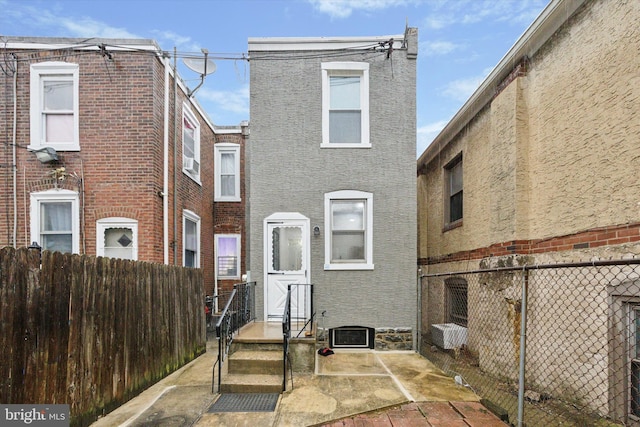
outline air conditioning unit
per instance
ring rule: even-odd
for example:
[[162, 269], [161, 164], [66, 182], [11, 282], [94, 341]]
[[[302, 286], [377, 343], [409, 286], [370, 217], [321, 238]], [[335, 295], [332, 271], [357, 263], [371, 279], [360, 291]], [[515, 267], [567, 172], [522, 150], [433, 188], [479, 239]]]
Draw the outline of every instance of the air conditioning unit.
[[183, 168], [188, 171], [192, 173], [197, 174], [199, 173], [199, 163], [193, 158], [185, 157], [183, 160]]
[[460, 347], [467, 344], [467, 328], [453, 323], [447, 323], [445, 324], [433, 324], [431, 327], [431, 335], [432, 343], [443, 349], [452, 349]]

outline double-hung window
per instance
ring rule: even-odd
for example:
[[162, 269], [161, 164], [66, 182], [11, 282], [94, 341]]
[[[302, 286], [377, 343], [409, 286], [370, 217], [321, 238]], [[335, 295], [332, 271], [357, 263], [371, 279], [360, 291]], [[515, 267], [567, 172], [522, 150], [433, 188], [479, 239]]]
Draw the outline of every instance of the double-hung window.
[[445, 168], [445, 227], [450, 226], [455, 226], [463, 217], [463, 170], [462, 155], [458, 154]]
[[184, 103], [183, 108], [183, 171], [196, 180], [199, 180], [200, 174], [200, 125], [192, 111]]
[[98, 220], [96, 224], [97, 237], [96, 240], [96, 248], [97, 256], [100, 256], [133, 260], [137, 260], [137, 234], [138, 225], [136, 220], [128, 218], [113, 217]]
[[216, 263], [217, 279], [235, 279], [240, 277], [240, 243], [241, 239], [239, 234], [230, 234], [228, 235], [215, 235], [215, 242]]
[[371, 193], [348, 190], [325, 193], [325, 270], [365, 270], [374, 268], [372, 257], [373, 198]]
[[30, 212], [31, 228], [31, 240], [39, 243], [43, 250], [56, 251], [66, 253], [79, 253], [79, 201], [77, 193], [69, 190], [52, 190], [47, 191], [31, 193], [31, 208]]
[[369, 138], [369, 64], [365, 62], [331, 62], [322, 64], [322, 147], [343, 148], [367, 148], [371, 146]]
[[234, 202], [241, 201], [240, 190], [240, 145], [229, 143], [219, 143], [214, 146], [215, 156], [214, 164], [215, 176], [214, 188], [216, 201], [229, 201]]
[[59, 151], [76, 151], [80, 150], [79, 139], [79, 65], [63, 62], [44, 62], [30, 65], [30, 129], [31, 139], [29, 148], [34, 150], [45, 147], [51, 147]]
[[183, 245], [184, 249], [183, 264], [185, 267], [200, 268], [200, 217], [193, 212], [186, 210], [183, 213]]

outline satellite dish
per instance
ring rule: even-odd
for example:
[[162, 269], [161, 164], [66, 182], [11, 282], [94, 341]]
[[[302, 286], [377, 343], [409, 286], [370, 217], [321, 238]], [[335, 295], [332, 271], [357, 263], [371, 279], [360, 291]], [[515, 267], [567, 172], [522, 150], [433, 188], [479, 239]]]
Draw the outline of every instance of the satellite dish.
[[214, 73], [216, 70], [216, 65], [214, 61], [205, 57], [206, 58], [183, 58], [183, 62], [188, 68], [197, 73], [201, 75], [208, 75]]

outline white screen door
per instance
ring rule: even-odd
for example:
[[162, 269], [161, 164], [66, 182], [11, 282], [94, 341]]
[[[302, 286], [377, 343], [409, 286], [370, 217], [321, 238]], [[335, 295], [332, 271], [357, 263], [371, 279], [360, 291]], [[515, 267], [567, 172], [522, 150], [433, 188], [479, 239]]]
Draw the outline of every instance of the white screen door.
[[[277, 214], [270, 217], [266, 220], [265, 234], [266, 248], [265, 264], [266, 280], [266, 311], [268, 321], [281, 321], [284, 311], [288, 287], [289, 284], [307, 284], [309, 279], [308, 274], [308, 257], [309, 253], [308, 244], [308, 220], [298, 214], [290, 214], [291, 218], [284, 217], [285, 214]], [[302, 286], [292, 286], [291, 311], [292, 318], [305, 318], [307, 309], [309, 290]]]

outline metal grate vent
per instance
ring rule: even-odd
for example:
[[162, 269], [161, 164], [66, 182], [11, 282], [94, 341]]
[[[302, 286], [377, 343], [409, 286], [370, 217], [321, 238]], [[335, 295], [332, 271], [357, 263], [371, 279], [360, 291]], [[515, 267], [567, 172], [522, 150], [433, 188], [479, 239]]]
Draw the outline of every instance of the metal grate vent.
[[373, 349], [374, 347], [375, 331], [371, 328], [356, 326], [346, 326], [333, 329], [330, 330], [330, 348], [368, 348]]
[[277, 393], [224, 393], [209, 408], [208, 413], [231, 412], [274, 412], [280, 394]]

